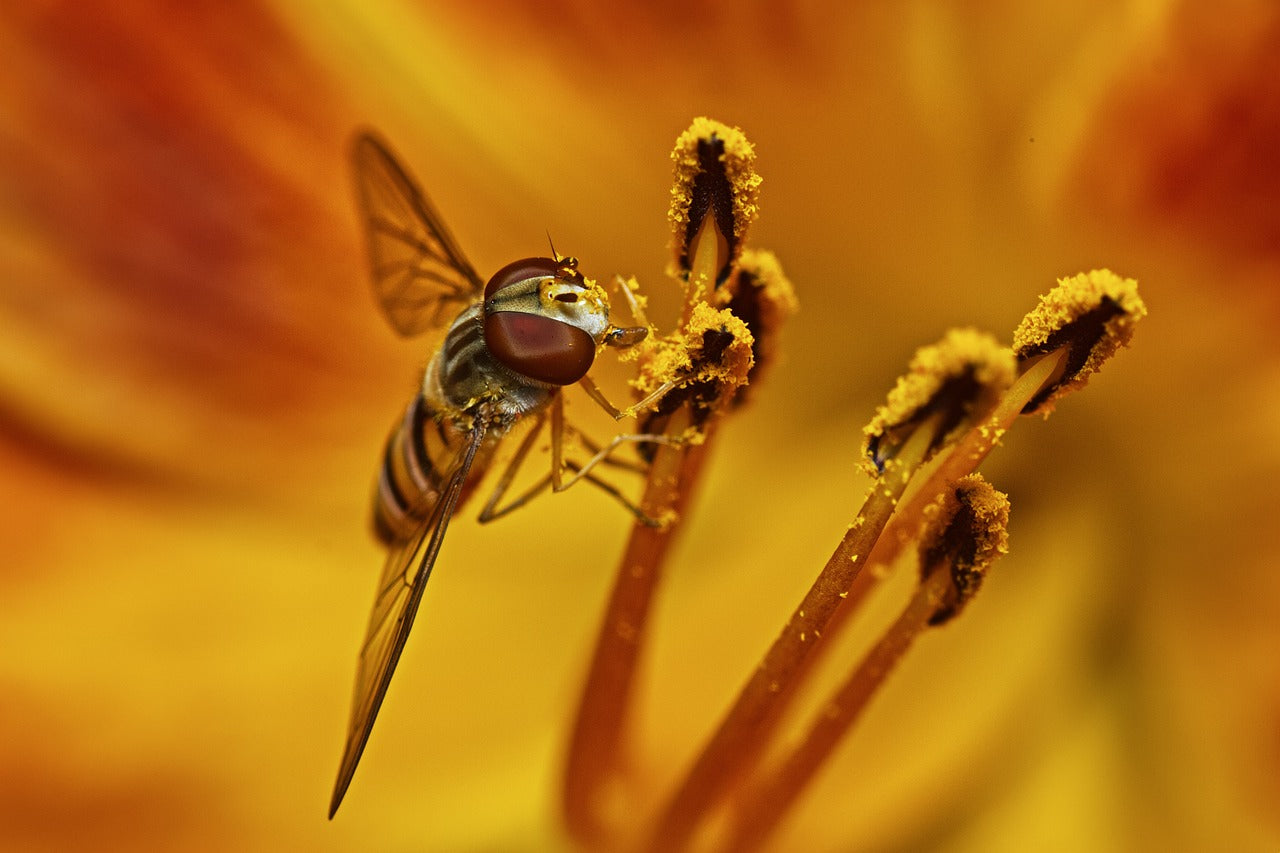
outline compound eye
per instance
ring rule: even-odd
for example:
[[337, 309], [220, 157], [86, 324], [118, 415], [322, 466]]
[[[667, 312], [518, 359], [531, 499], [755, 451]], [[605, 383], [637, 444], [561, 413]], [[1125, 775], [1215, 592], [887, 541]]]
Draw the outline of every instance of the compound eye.
[[484, 290], [484, 299], [488, 300], [505, 288], [530, 279], [562, 276], [564, 268], [560, 262], [550, 258], [524, 258], [508, 264], [499, 270], [491, 277]]
[[588, 333], [578, 327], [541, 315], [510, 311], [498, 311], [484, 317], [485, 340], [490, 352], [503, 364], [522, 375], [538, 381], [556, 385], [569, 385], [581, 379], [591, 367], [595, 353], [594, 341]]

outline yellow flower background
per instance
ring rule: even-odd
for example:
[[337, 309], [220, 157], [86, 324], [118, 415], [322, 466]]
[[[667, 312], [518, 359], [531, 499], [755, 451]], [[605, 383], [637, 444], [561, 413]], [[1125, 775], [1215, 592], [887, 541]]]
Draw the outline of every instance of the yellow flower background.
[[[1275, 850], [1280, 842], [1280, 489], [1280, 11], [1270, 0], [848, 4], [296, 2], [78, 5], [28, 0], [0, 12], [0, 545], [0, 847], [31, 850], [553, 850], [568, 847], [557, 815], [559, 772], [579, 685], [629, 519], [599, 493], [578, 488], [483, 528], [469, 506], [456, 521], [378, 727], [341, 813], [323, 819], [344, 730], [356, 653], [381, 556], [365, 529], [376, 456], [428, 353], [386, 329], [370, 295], [345, 153], [356, 126], [379, 127], [418, 174], [482, 273], [545, 248], [546, 231], [592, 275], [636, 274], [668, 324], [679, 296], [664, 272], [671, 142], [699, 114], [740, 126], [757, 146], [763, 209], [750, 241], [777, 251], [802, 300], [776, 365], [746, 411], [728, 423], [660, 595], [635, 716], [633, 786], [637, 825], [661, 800], [844, 531], [866, 487], [854, 458], [860, 430], [915, 350], [955, 324], [988, 327], [1004, 338], [1056, 278], [1103, 265], [1139, 280], [1150, 311], [1133, 345], [1048, 421], [1020, 423], [984, 470], [1012, 498], [1011, 551], [961, 620], [923, 638], [778, 836], [779, 850]], [[604, 370], [617, 398], [622, 371]]]

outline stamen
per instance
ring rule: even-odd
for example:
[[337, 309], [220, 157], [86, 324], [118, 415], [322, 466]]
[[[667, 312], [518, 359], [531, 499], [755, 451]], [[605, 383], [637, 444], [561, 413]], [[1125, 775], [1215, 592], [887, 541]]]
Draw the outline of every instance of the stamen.
[[738, 853], [760, 847], [858, 719], [918, 636], [928, 628], [951, 619], [975, 593], [989, 565], [1007, 550], [1008, 499], [976, 474], [963, 480], [934, 504], [933, 520], [920, 546], [921, 582], [905, 609], [822, 708], [803, 739], [772, 769], [760, 773], [754, 785], [735, 803], [736, 821], [724, 849]]
[[[924, 506], [949, 484], [976, 470], [998, 443], [1021, 413], [1049, 413], [1062, 396], [1083, 386], [1104, 361], [1130, 342], [1135, 325], [1147, 312], [1137, 292], [1137, 283], [1104, 270], [1062, 279], [1021, 322], [1015, 335], [1015, 353], [1020, 353], [1020, 375], [999, 402], [991, 416], [961, 437], [893, 522], [872, 558], [874, 565], [888, 565], [918, 528]], [[1119, 306], [1121, 313], [1113, 313], [1111, 306]]]
[[1065, 349], [1068, 353], [1061, 374], [1043, 388], [1021, 411], [1025, 414], [1042, 411], [1047, 414], [1061, 396], [1085, 385], [1089, 377], [1120, 348], [1129, 345], [1136, 323], [1148, 313], [1133, 279], [1123, 279], [1108, 270], [1096, 270], [1060, 280], [1057, 286], [1041, 298], [1037, 307], [1025, 317], [1014, 334], [1014, 349], [1021, 363], [1026, 363], [1035, 357]]
[[695, 407], [694, 426], [702, 425], [710, 414], [723, 412], [740, 388], [746, 385], [753, 362], [753, 335], [744, 322], [727, 309], [716, 309], [704, 302], [695, 303], [688, 322], [680, 333], [655, 342], [649, 349], [636, 378], [630, 382], [640, 394], [647, 395], [660, 386], [675, 381], [681, 382], [681, 387], [665, 396], [655, 413], [659, 416], [668, 415], [688, 403]]
[[869, 473], [878, 476], [906, 438], [924, 418], [939, 414], [942, 425], [924, 460], [964, 429], [986, 415], [1014, 378], [1016, 368], [1013, 354], [1001, 346], [991, 335], [972, 329], [952, 329], [938, 343], [919, 349], [910, 362], [907, 374], [901, 377], [864, 432], [863, 457]]
[[764, 374], [766, 369], [776, 358], [780, 330], [785, 321], [798, 310], [798, 301], [793, 287], [774, 254], [766, 250], [746, 249], [741, 254], [737, 275], [717, 292], [716, 302], [725, 306], [736, 316], [742, 319], [751, 333], [753, 341], [752, 351], [753, 363], [748, 375], [748, 383], [733, 397], [733, 404], [736, 408], [746, 402], [752, 383], [758, 381]]
[[701, 116], [678, 139], [671, 155], [676, 167], [669, 217], [673, 232], [677, 268], [687, 277], [693, 268], [698, 244], [706, 244], [711, 234], [720, 246], [714, 280], [717, 287], [727, 279], [740, 252], [748, 226], [757, 215], [757, 196], [761, 179], [754, 171], [754, 148], [740, 130]]
[[980, 474], [971, 474], [958, 481], [954, 487], [941, 495], [934, 504], [936, 508], [919, 545], [922, 583], [933, 572], [942, 568], [949, 568], [954, 595], [941, 603], [928, 624], [937, 625], [953, 618], [976, 593], [988, 568], [996, 559], [1008, 553], [1008, 525], [1009, 503], [1007, 496], [991, 487]]
[[[927, 385], [935, 390], [917, 397], [908, 392], [918, 386], [913, 380], [900, 381], [890, 396], [890, 403], [915, 400], [913, 407], [885, 406], [876, 417], [879, 423], [899, 423], [895, 417], [884, 417], [886, 409], [903, 417], [892, 454], [877, 466], [878, 477], [856, 519], [783, 629], [752, 674], [662, 814], [652, 841], [653, 849], [674, 850], [685, 847], [702, 820], [726, 794], [736, 779], [755, 765], [780, 717], [781, 710], [806, 672], [807, 660], [817, 646], [806, 638], [823, 634], [869, 557], [914, 472], [957, 426], [957, 418], [982, 417], [984, 401], [994, 398], [1013, 375], [1012, 355], [973, 332], [948, 335], [936, 348], [925, 347], [912, 362], [912, 373], [924, 374], [927, 365], [938, 381]], [[996, 387], [992, 392], [985, 382], [974, 381], [964, 386], [970, 394], [966, 405], [961, 392], [947, 395], [947, 405], [929, 406], [956, 370], [961, 375], [981, 376]]]
[[[640, 508], [647, 517], [666, 521], [660, 528], [634, 524], [621, 562], [597, 643], [571, 739], [564, 788], [564, 808], [569, 829], [584, 843], [599, 845], [614, 819], [606, 799], [622, 764], [622, 740], [638, 656], [644, 642], [648, 614], [676, 528], [695, 489], [718, 422], [747, 381], [754, 362], [754, 332], [732, 311], [732, 281], [748, 226], [756, 214], [756, 197], [760, 179], [753, 171], [754, 151], [740, 131], [706, 119], [698, 119], [678, 141], [672, 155], [677, 167], [670, 211], [676, 257], [673, 275], [684, 285], [685, 301], [677, 333], [663, 338], [652, 334], [632, 349], [641, 366], [636, 386], [647, 406], [654, 395], [670, 388], [654, 410], [641, 415], [640, 431], [669, 437], [672, 442], [640, 449], [651, 466]], [[759, 315], [774, 316], [763, 306]]]

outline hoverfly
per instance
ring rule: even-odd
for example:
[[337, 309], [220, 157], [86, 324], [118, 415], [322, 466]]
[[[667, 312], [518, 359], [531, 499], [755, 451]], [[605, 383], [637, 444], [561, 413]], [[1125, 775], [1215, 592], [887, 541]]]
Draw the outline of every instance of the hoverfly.
[[[671, 443], [660, 435], [621, 434], [601, 448], [581, 439], [594, 456], [580, 465], [563, 459], [562, 438], [565, 428], [560, 388], [576, 383], [617, 420], [625, 415], [610, 403], [586, 375], [602, 347], [628, 348], [646, 338], [648, 325], [621, 327], [611, 323], [606, 291], [582, 275], [573, 257], [536, 257], [513, 261], [483, 282], [428, 199], [384, 143], [368, 133], [360, 133], [353, 146], [354, 172], [378, 304], [395, 331], [405, 337], [448, 328], [425, 368], [422, 384], [386, 442], [374, 497], [374, 532], [388, 551], [360, 654], [350, 722], [328, 815], [332, 818], [349, 786], [408, 635], [452, 515], [480, 482], [500, 442], [519, 421], [534, 420], [480, 514], [482, 523], [511, 511], [548, 487], [557, 492], [584, 478], [627, 505], [642, 521], [650, 521], [614, 488], [589, 472], [623, 442]], [[504, 508], [497, 506], [548, 418], [550, 422], [552, 471]], [[670, 382], [631, 408], [633, 412], [652, 404], [669, 389]], [[628, 289], [622, 287], [637, 318], [643, 317]]]

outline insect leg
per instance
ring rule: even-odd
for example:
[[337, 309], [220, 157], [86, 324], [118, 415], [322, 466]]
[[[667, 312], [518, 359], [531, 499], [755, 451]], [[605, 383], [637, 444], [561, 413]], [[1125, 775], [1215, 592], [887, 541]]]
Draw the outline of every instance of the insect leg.
[[558, 492], [562, 490], [561, 479], [563, 468], [563, 438], [565, 427], [563, 409], [563, 395], [557, 394], [551, 405], [551, 423], [550, 427], [552, 463], [550, 477], [553, 491]]
[[[663, 522], [648, 515], [642, 509], [627, 498], [614, 486], [590, 473], [579, 475], [584, 479], [590, 482], [615, 499], [630, 512], [644, 525], [655, 528], [663, 526]], [[570, 467], [576, 470], [577, 466], [571, 463]]]
[[557, 492], [565, 490], [581, 479], [597, 480], [591, 475], [591, 470], [601, 463], [609, 463], [611, 454], [619, 447], [626, 443], [647, 443], [677, 446], [685, 443], [680, 437], [657, 433], [642, 433], [638, 434], [617, 434], [584, 463], [569, 465], [576, 472], [569, 479], [561, 481], [558, 475], [553, 477], [553, 490]]
[[[563, 417], [563, 402], [558, 396], [551, 408], [551, 437], [553, 464], [550, 480], [553, 492], [562, 492], [580, 480], [588, 481], [618, 501], [642, 523], [652, 527], [659, 527], [663, 523], [648, 515], [638, 506], [630, 501], [613, 485], [591, 473], [597, 465], [614, 463], [625, 466], [627, 464], [610, 459], [612, 452], [625, 443], [647, 442], [676, 445], [684, 443], [681, 438], [658, 434], [627, 434], [616, 436], [602, 448], [585, 438], [578, 430], [566, 426]], [[566, 429], [571, 429], [596, 453], [586, 462], [581, 464], [571, 461], [564, 461], [562, 457], [563, 434]], [[563, 480], [562, 476], [564, 468], [574, 471], [573, 477]]]
[[683, 377], [669, 380], [647, 395], [643, 399], [624, 410], [620, 410], [608, 400], [589, 376], [584, 376], [578, 383], [592, 400], [598, 404], [615, 420], [620, 420], [629, 417], [654, 405], [668, 393], [683, 382]]
[[498, 504], [509, 489], [514, 479], [541, 432], [546, 420], [545, 412], [540, 412], [533, 426], [522, 440], [515, 453], [504, 469], [503, 473], [477, 519], [482, 523], [486, 523], [502, 516], [522, 506], [539, 493], [545, 490], [552, 483], [549, 473], [506, 506], [498, 508]]
[[628, 305], [629, 311], [634, 321], [642, 326], [653, 330], [651, 325], [642, 306], [629, 285], [620, 275], [615, 275], [615, 283], [617, 288], [622, 294]]
[[[619, 502], [640, 521], [649, 526], [659, 526], [660, 522], [650, 517], [623, 495], [617, 487], [590, 472], [599, 464], [608, 464], [629, 467], [628, 463], [610, 458], [612, 453], [624, 443], [649, 442], [674, 445], [682, 443], [679, 438], [658, 434], [628, 434], [617, 436], [601, 448], [564, 422], [562, 398], [557, 394], [551, 405], [550, 416], [552, 470], [504, 506], [498, 506], [533, 447], [546, 421], [545, 413], [539, 415], [533, 427], [521, 442], [480, 514], [479, 521], [486, 523], [522, 507], [547, 490], [560, 492], [582, 479], [588, 481]], [[563, 437], [566, 429], [576, 434], [594, 454], [585, 464], [564, 459]], [[568, 479], [562, 479], [565, 469], [574, 472]]]
[[[610, 455], [601, 460], [601, 464], [642, 475], [647, 475], [650, 466], [642, 462], [619, 458]], [[602, 446], [570, 423], [566, 422], [565, 427], [590, 454], [598, 454]]]

